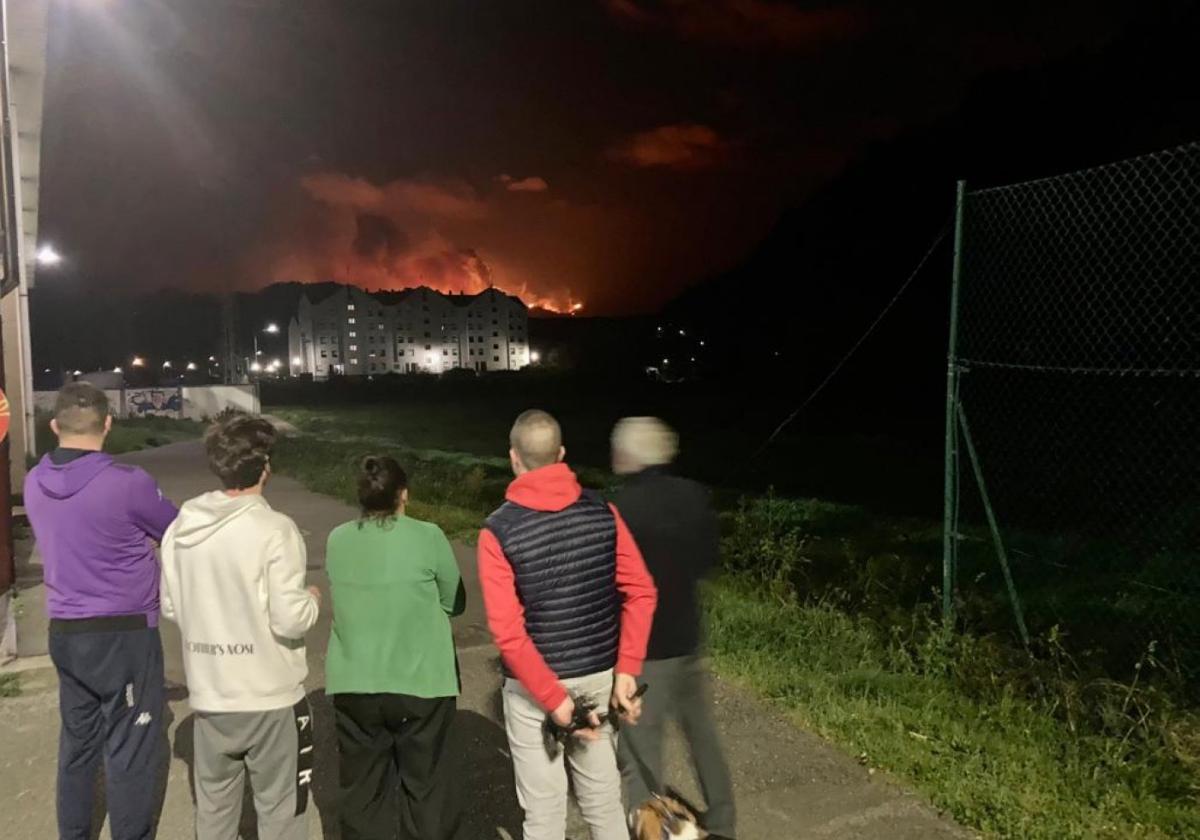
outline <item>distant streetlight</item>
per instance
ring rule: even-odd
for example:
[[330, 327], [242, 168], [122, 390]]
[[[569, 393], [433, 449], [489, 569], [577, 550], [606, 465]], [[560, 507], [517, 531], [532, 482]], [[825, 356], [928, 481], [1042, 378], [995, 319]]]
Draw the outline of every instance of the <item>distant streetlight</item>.
[[216, 357], [214, 356], [209, 356], [207, 360], [211, 363], [215, 363], [216, 361]]
[[44, 266], [51, 267], [59, 265], [62, 261], [62, 257], [52, 245], [45, 244], [38, 249], [35, 255], [35, 259], [38, 264]]
[[280, 332], [278, 325], [274, 323], [268, 323], [264, 328], [264, 332], [271, 334], [276, 334]]
[[297, 366], [301, 365], [303, 361], [300, 356], [295, 356], [292, 360], [293, 365]]
[[141, 367], [145, 365], [145, 361], [142, 357], [134, 356], [130, 364], [134, 367]]
[[119, 374], [123, 372], [121, 367], [119, 366], [118, 366], [113, 368], [113, 373]]
[[194, 371], [198, 368], [197, 367], [194, 363], [191, 362], [187, 363], [186, 368], [189, 371]]
[[686, 332], [682, 329], [679, 330], [679, 335], [682, 337], [686, 336]]
[[531, 362], [536, 363], [540, 361], [540, 353], [537, 351], [532, 351], [530, 354], [530, 358]]
[[82, 371], [76, 369], [73, 373], [74, 376], [78, 377], [82, 375]]
[[262, 370], [262, 366], [259, 362], [255, 361], [250, 366], [250, 370], [253, 372], [258, 372]]
[[163, 369], [169, 369], [172, 367], [172, 363], [169, 361], [164, 361], [162, 365]]
[[668, 365], [669, 363], [669, 359], [665, 358], [662, 360], [662, 364], [664, 365]]

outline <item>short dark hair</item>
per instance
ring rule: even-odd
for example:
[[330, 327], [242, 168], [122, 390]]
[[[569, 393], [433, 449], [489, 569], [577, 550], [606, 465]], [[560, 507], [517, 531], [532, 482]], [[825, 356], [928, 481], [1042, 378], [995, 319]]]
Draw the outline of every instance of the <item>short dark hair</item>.
[[361, 460], [358, 478], [358, 494], [362, 520], [386, 521], [395, 516], [401, 494], [408, 487], [408, 478], [406, 472], [396, 460], [390, 456], [368, 455]]
[[537, 409], [530, 409], [519, 415], [514, 424], [510, 433], [510, 446], [516, 452], [525, 468], [531, 470], [557, 463], [562, 447], [562, 434], [560, 425], [554, 417], [545, 411]]
[[66, 385], [59, 391], [55, 402], [54, 415], [60, 434], [75, 435], [91, 435], [103, 432], [105, 420], [109, 413], [109, 402], [107, 396], [103, 390], [87, 382], [73, 382]]
[[226, 489], [239, 490], [250, 488], [258, 483], [270, 460], [271, 451], [276, 439], [276, 430], [270, 422], [260, 417], [248, 415], [235, 415], [215, 423], [206, 431], [205, 442], [210, 468], [221, 480]]

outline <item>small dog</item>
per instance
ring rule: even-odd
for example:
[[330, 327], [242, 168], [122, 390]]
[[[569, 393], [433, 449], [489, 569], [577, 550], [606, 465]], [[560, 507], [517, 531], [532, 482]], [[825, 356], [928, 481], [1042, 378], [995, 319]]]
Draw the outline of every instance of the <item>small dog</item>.
[[710, 836], [702, 825], [702, 815], [676, 792], [669, 789], [665, 795], [654, 794], [630, 815], [631, 840], [704, 840]]

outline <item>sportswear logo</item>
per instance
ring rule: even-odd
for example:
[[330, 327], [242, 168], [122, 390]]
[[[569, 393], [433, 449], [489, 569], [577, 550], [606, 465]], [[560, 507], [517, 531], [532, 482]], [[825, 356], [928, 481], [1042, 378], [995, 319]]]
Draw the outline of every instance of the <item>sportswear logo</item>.
[[128, 708], [133, 708], [135, 704], [134, 693], [134, 687], [132, 683], [128, 683], [125, 688], [125, 695], [126, 703]]
[[297, 784], [302, 786], [311, 784], [311, 779], [313, 771], [310, 769], [303, 769], [298, 772], [297, 779]]
[[139, 726], [139, 727], [148, 725], [153, 719], [151, 714], [147, 712], [142, 712], [135, 721], [135, 726]]
[[303, 715], [297, 715], [296, 720], [299, 730], [303, 731], [308, 728], [310, 721], [310, 717]]

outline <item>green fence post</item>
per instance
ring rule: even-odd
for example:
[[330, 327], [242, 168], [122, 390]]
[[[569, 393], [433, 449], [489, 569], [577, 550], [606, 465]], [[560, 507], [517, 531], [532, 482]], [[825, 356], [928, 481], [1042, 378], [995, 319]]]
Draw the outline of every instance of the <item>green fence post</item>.
[[957, 500], [956, 487], [958, 471], [957, 427], [955, 413], [958, 397], [957, 335], [963, 228], [963, 215], [966, 183], [961, 179], [957, 184], [949, 329], [949, 347], [948, 351], [944, 467], [943, 585], [943, 619], [948, 623], [953, 620], [953, 598], [957, 559]]
[[997, 555], [999, 559], [1020, 635], [1025, 646], [1029, 647], [1030, 641], [1021, 603], [1015, 586], [1006, 551], [995, 514], [988, 494], [984, 477], [962, 404], [957, 404], [957, 414], [963, 437], [978, 487]]

